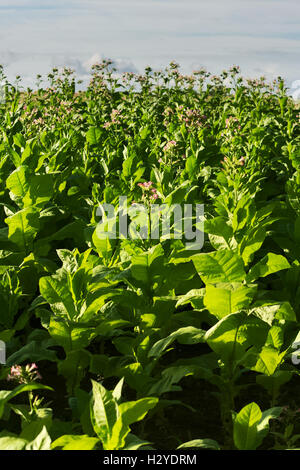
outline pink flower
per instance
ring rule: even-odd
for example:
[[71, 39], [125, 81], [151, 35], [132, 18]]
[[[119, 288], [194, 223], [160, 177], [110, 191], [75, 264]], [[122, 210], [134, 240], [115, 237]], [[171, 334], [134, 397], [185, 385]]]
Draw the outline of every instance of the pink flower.
[[173, 140], [169, 141], [164, 147], [163, 150], [166, 152], [170, 150], [176, 146], [177, 144], [177, 142]]
[[8, 374], [7, 379], [9, 381], [14, 380], [18, 382], [20, 384], [24, 383], [25, 384], [41, 379], [42, 377], [38, 371], [38, 366], [34, 363], [30, 364], [28, 364], [24, 367], [23, 367], [19, 365], [15, 365], [11, 367], [10, 374]]
[[142, 183], [138, 183], [138, 186], [143, 188], [145, 189], [149, 189], [152, 185], [153, 184], [150, 180], [147, 184], [147, 182]]

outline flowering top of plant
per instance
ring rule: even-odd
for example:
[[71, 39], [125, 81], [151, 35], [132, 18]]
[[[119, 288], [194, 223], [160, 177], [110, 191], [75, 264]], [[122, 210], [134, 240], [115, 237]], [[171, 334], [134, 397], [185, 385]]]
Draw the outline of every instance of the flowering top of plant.
[[7, 376], [7, 380], [10, 381], [15, 381], [19, 383], [20, 384], [25, 384], [38, 380], [40, 380], [42, 377], [39, 372], [36, 363], [31, 363], [33, 364], [28, 364], [25, 366], [16, 365], [12, 366], [10, 370], [10, 374]]
[[150, 180], [149, 182], [139, 183], [138, 182], [138, 186], [143, 188], [147, 190], [150, 189], [153, 183]]
[[203, 114], [200, 110], [187, 108], [182, 110], [182, 107], [179, 107], [179, 108], [181, 112], [179, 116], [179, 120], [185, 123], [187, 127], [202, 127], [206, 120], [207, 120], [207, 116]]
[[167, 143], [164, 147], [163, 149], [166, 153], [167, 152], [171, 150], [175, 147], [177, 146], [177, 142], [174, 140], [172, 140], [168, 142]]
[[230, 128], [234, 128], [235, 131], [242, 129], [238, 119], [236, 117], [230, 116], [226, 119], [225, 124], [227, 129]]
[[[158, 196], [156, 188], [152, 187], [153, 185], [153, 184], [150, 180], [149, 182], [139, 183], [138, 184], [139, 188], [140, 187], [147, 192], [145, 193], [144, 193], [147, 199], [154, 200], [158, 199], [159, 196]], [[148, 195], [147, 193], [148, 191]]]

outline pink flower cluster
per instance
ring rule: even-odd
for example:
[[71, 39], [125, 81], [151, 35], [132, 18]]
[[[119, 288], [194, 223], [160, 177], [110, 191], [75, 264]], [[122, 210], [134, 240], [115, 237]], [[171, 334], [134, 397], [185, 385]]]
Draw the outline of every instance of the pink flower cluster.
[[228, 116], [230, 117], [226, 119], [226, 128], [227, 128], [237, 125], [239, 129], [241, 128], [240, 124], [237, 123], [239, 123], [238, 119], [232, 116]]
[[181, 105], [179, 108], [180, 112], [182, 110], [182, 113], [179, 116], [179, 120], [185, 123], [187, 127], [191, 127], [196, 128], [202, 127], [207, 119], [207, 116], [202, 114], [200, 110], [194, 110], [189, 108], [181, 110], [183, 109]]
[[138, 183], [139, 188], [140, 187], [144, 190], [149, 191], [150, 195], [150, 199], [154, 200], [158, 199], [159, 195], [158, 197], [157, 190], [153, 187], [153, 183], [150, 181], [148, 182], [142, 183]]
[[173, 114], [173, 111], [171, 107], [167, 107], [162, 114], [165, 116], [167, 116], [167, 117], [171, 114]]
[[236, 74], [240, 73], [240, 69], [241, 70], [239, 66], [235, 65], [234, 65], [229, 68], [229, 72], [232, 74]]
[[110, 116], [111, 120], [104, 123], [103, 127], [106, 129], [108, 129], [111, 125], [115, 124], [119, 124], [121, 123], [120, 118], [122, 117], [121, 115], [121, 111], [117, 110], [118, 109], [113, 109]]
[[25, 367], [18, 365], [11, 366], [10, 373], [7, 377], [7, 380], [11, 381], [14, 380], [21, 384], [23, 383], [25, 384], [33, 381], [40, 380], [42, 377], [38, 371], [38, 366], [34, 363], [30, 364], [27, 364]]
[[[237, 134], [241, 130], [241, 126], [239, 120], [236, 118], [232, 116], [230, 116], [226, 119], [225, 126], [229, 133]], [[224, 136], [224, 132], [220, 135]]]
[[[245, 165], [246, 157], [242, 156], [238, 161], [237, 163], [239, 166], [243, 166]], [[228, 158], [225, 156], [223, 160], [222, 159], [221, 164], [223, 164], [223, 165], [230, 162]]]
[[172, 140], [168, 142], [167, 143], [164, 147], [163, 149], [166, 153], [167, 152], [171, 150], [175, 147], [177, 146], [177, 142], [173, 140]]
[[32, 123], [34, 125], [39, 126], [43, 126], [45, 124], [44, 120], [40, 117], [41, 118], [34, 119]]

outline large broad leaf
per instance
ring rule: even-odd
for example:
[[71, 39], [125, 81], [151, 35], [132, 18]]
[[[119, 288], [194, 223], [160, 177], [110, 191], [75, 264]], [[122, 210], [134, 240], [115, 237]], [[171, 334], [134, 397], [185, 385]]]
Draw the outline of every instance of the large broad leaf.
[[226, 249], [230, 248], [230, 241], [233, 236], [233, 232], [232, 228], [229, 224], [228, 220], [223, 217], [219, 216], [212, 219], [205, 220], [204, 225], [204, 232], [214, 236], [213, 239], [216, 237], [218, 246], [222, 247]]
[[252, 258], [254, 253], [259, 250], [263, 243], [266, 237], [266, 228], [259, 226], [260, 227], [250, 229], [245, 235], [240, 245], [240, 250], [245, 265], [248, 265]]
[[9, 229], [8, 237], [10, 241], [17, 245], [21, 252], [22, 251], [28, 253], [32, 251], [33, 243], [35, 237], [38, 231], [40, 226], [39, 221], [39, 214], [36, 210], [31, 207], [28, 207], [19, 211], [13, 215], [5, 219]]
[[262, 413], [259, 406], [254, 402], [252, 402], [244, 407], [237, 415], [234, 421], [234, 442], [236, 447], [240, 450], [255, 450], [257, 446], [257, 439], [258, 431], [257, 427], [262, 417]]
[[0, 451], [9, 450], [13, 450], [13, 451], [17, 450], [21, 450], [25, 449], [27, 442], [26, 440], [17, 437], [11, 436], [2, 436], [4, 437], [0, 437]]
[[98, 333], [94, 327], [89, 327], [75, 323], [69, 322], [64, 319], [60, 318], [51, 317], [50, 322], [47, 328], [51, 336], [56, 342], [56, 343], [64, 348], [66, 352], [73, 350], [80, 350], [86, 347], [92, 339]]
[[191, 303], [194, 308], [203, 308], [203, 298], [205, 294], [205, 290], [206, 289], [203, 288], [199, 289], [193, 289], [191, 290], [186, 294], [180, 297], [176, 304], [176, 309], [180, 306], [185, 305]]
[[211, 314], [215, 315], [219, 319], [220, 319], [230, 314], [243, 309], [248, 309], [252, 301], [257, 288], [256, 286], [246, 286], [239, 283], [233, 284], [223, 284], [219, 287], [208, 284], [206, 287], [206, 291], [204, 299], [204, 304]]
[[199, 343], [204, 341], [205, 330], [199, 329], [192, 327], [184, 327], [172, 333], [167, 337], [162, 339], [155, 343], [149, 352], [148, 357], [158, 357], [162, 355], [166, 348], [176, 340], [177, 340], [183, 344], [194, 344]]
[[43, 205], [51, 199], [53, 195], [53, 185], [54, 181], [53, 179], [53, 175], [49, 174], [41, 174], [39, 175], [35, 175], [31, 178], [30, 183], [28, 199], [33, 204], [38, 207], [43, 207]]
[[257, 426], [257, 441], [256, 443], [257, 447], [261, 444], [265, 436], [268, 434], [269, 430], [269, 421], [272, 419], [277, 419], [280, 415], [282, 411], [282, 407], [273, 407], [263, 412], [259, 423]]
[[91, 419], [94, 430], [97, 435], [102, 442], [104, 446], [111, 437], [113, 428], [119, 416], [118, 405], [116, 400], [111, 392], [107, 390], [99, 383], [92, 381], [93, 389], [93, 395], [91, 401], [91, 406], [90, 410], [91, 414]]
[[30, 341], [23, 347], [18, 350], [7, 358], [6, 365], [11, 366], [15, 364], [20, 364], [27, 360], [28, 361], [37, 362], [43, 360], [51, 361], [55, 362], [57, 359], [55, 351], [47, 349], [49, 346], [45, 340], [45, 342], [35, 341]]
[[104, 449], [109, 450], [116, 450], [124, 448], [126, 442], [126, 438], [130, 431], [130, 425], [135, 422], [140, 421], [145, 417], [149, 410], [155, 407], [158, 402], [158, 398], [151, 397], [147, 397], [136, 401], [126, 402], [119, 405], [119, 417], [114, 426], [112, 430], [112, 435], [108, 442], [104, 444]]
[[101, 137], [102, 131], [103, 133], [102, 129], [94, 127], [90, 127], [86, 134], [86, 141], [92, 145], [96, 145], [99, 141]]
[[148, 395], [155, 396], [159, 396], [165, 393], [178, 390], [178, 386], [175, 389], [174, 384], [176, 384], [184, 377], [189, 375], [193, 375], [196, 370], [197, 372], [197, 366], [189, 365], [191, 366], [182, 366], [178, 365], [175, 367], [170, 367], [163, 370], [161, 379], [157, 381], [151, 386], [147, 392]]
[[214, 352], [216, 352], [225, 362], [238, 360], [242, 358], [245, 353], [246, 349], [253, 345], [258, 347], [264, 345], [267, 337], [269, 326], [259, 319], [253, 316], [249, 316], [243, 312], [231, 314], [222, 319], [215, 325], [206, 332], [205, 339]]
[[261, 277], [264, 277], [282, 270], [290, 268], [290, 264], [289, 263], [284, 256], [279, 255], [272, 253], [268, 253], [265, 257], [254, 266], [252, 267], [247, 275], [247, 282], [250, 283]]
[[29, 167], [25, 165], [22, 165], [8, 176], [6, 183], [8, 189], [10, 190], [12, 199], [22, 208], [24, 208], [33, 205], [37, 206], [49, 201], [53, 194], [53, 178], [51, 174], [45, 174], [37, 175], [31, 173]]
[[253, 402], [244, 407], [236, 416], [234, 422], [234, 443], [239, 450], [254, 450], [261, 445], [264, 438], [268, 433], [269, 429], [269, 420], [278, 418], [282, 410], [282, 407], [277, 407], [271, 408], [262, 413], [259, 406]]
[[99, 441], [99, 438], [90, 437], [87, 435], [63, 435], [54, 441], [51, 446], [51, 449], [60, 448], [63, 450], [93, 450], [96, 445]]
[[73, 297], [71, 292], [65, 275], [63, 278], [56, 276], [51, 276], [42, 277], [39, 282], [40, 292], [43, 297], [50, 305], [54, 313], [58, 315], [66, 315], [67, 318], [71, 319], [75, 317], [77, 313], [76, 308]]
[[245, 279], [246, 273], [245, 275], [243, 260], [234, 252], [230, 250], [221, 250], [210, 253], [203, 253], [195, 255], [192, 257], [195, 267], [201, 278], [205, 284], [212, 283], [212, 284], [226, 282], [230, 283], [233, 282], [241, 282]]
[[107, 261], [107, 262], [111, 260], [114, 248], [115, 244], [116, 246], [115, 220], [109, 219], [107, 222], [99, 223], [93, 234], [92, 239], [95, 246], [96, 250], [100, 257]]
[[277, 368], [281, 363], [287, 351], [280, 352], [284, 342], [284, 335], [283, 330], [280, 326], [274, 325], [269, 329], [265, 344], [262, 348], [258, 350], [255, 347], [248, 351], [247, 356], [243, 362], [246, 367], [257, 372], [259, 372], [269, 376], [273, 374]]
[[289, 302], [276, 302], [278, 303], [262, 301], [256, 301], [252, 306], [250, 312], [257, 316], [270, 325], [272, 325], [274, 319], [294, 322], [297, 321], [296, 315], [294, 311]]
[[42, 430], [34, 440], [26, 445], [26, 450], [50, 450], [51, 448], [51, 438], [48, 433], [46, 427], [44, 426]]
[[159, 267], [160, 264], [162, 270], [163, 266], [161, 261], [164, 255], [163, 247], [159, 244], [152, 248], [147, 252], [143, 253], [133, 256], [131, 260], [132, 262], [131, 269], [132, 275], [136, 280], [141, 281], [145, 283], [149, 283], [154, 273]]
[[275, 372], [277, 368], [281, 363], [286, 353], [285, 351], [281, 352], [274, 348], [270, 346], [264, 346], [259, 352], [255, 352], [249, 351], [249, 354], [243, 363], [248, 369], [265, 374], [265, 375], [270, 376]]
[[129, 425], [142, 420], [145, 417], [149, 410], [155, 407], [159, 401], [158, 398], [152, 397], [148, 397], [135, 401], [131, 401], [119, 404], [119, 410], [124, 424]]
[[6, 181], [6, 187], [12, 192], [11, 196], [14, 201], [23, 208], [24, 206], [24, 201], [25, 197], [29, 190], [30, 172], [29, 168], [24, 165], [19, 167], [9, 175]]

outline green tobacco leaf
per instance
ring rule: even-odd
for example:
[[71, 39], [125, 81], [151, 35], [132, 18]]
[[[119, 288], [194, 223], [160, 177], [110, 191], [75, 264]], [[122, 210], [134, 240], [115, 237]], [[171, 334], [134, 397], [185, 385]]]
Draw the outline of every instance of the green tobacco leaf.
[[289, 263], [284, 256], [272, 253], [268, 253], [265, 257], [254, 266], [252, 267], [247, 275], [247, 283], [251, 283], [261, 277], [264, 277], [282, 270], [290, 268], [290, 264]]
[[173, 385], [178, 383], [182, 378], [189, 375], [193, 375], [196, 370], [197, 372], [197, 366], [178, 366], [172, 367], [167, 368], [162, 371], [162, 378], [155, 383], [155, 384], [151, 386], [147, 392], [148, 395], [152, 395], [159, 396], [163, 394], [168, 392], [175, 391], [175, 387]]
[[122, 403], [119, 406], [119, 411], [121, 415], [123, 423], [128, 426], [136, 422], [141, 421], [145, 417], [149, 410], [154, 408], [158, 402], [158, 398], [152, 397], [147, 397], [139, 400]]
[[47, 346], [42, 343], [38, 341], [31, 341], [7, 358], [6, 365], [11, 366], [15, 364], [20, 364], [27, 360], [28, 362], [30, 361], [37, 362], [42, 360], [46, 360], [56, 362], [57, 360], [55, 351], [47, 349]]
[[51, 446], [51, 449], [60, 448], [63, 450], [93, 450], [96, 445], [99, 441], [99, 438], [90, 437], [87, 435], [63, 435], [54, 441]]
[[255, 450], [258, 444], [258, 429], [257, 427], [262, 417], [262, 413], [259, 406], [254, 402], [252, 402], [244, 407], [237, 415], [234, 421], [234, 442], [236, 446], [239, 450]]
[[131, 260], [132, 262], [131, 269], [132, 275], [136, 280], [141, 281], [146, 283], [151, 282], [151, 278], [156, 265], [158, 264], [164, 255], [163, 247], [159, 244], [150, 249], [148, 252], [140, 254], [133, 256]]
[[38, 231], [40, 226], [39, 221], [39, 214], [36, 210], [31, 207], [23, 209], [11, 216], [5, 219], [5, 221], [9, 228], [8, 236], [9, 240], [18, 246], [19, 250], [28, 253], [32, 251], [33, 243], [35, 237]]
[[217, 250], [226, 249], [230, 249], [235, 248], [236, 243], [233, 237], [233, 232], [232, 228], [229, 223], [229, 221], [225, 218], [220, 216], [212, 219], [205, 220], [204, 225], [204, 232], [209, 234], [209, 239], [212, 246]]
[[259, 227], [251, 230], [247, 232], [244, 238], [241, 243], [241, 247], [242, 257], [245, 265], [248, 265], [252, 258], [254, 253], [259, 250], [263, 243], [266, 237], [266, 231], [265, 227]]
[[148, 357], [158, 357], [162, 355], [166, 348], [176, 340], [178, 340], [183, 344], [196, 344], [204, 341], [205, 330], [199, 329], [192, 327], [184, 327], [172, 333], [167, 337], [160, 340], [154, 344], [149, 352]]
[[56, 276], [47, 276], [41, 278], [39, 284], [41, 294], [50, 305], [54, 313], [60, 315], [64, 314], [67, 318], [71, 319], [75, 317], [77, 313], [72, 294], [69, 289], [67, 281], [65, 278], [62, 279]]
[[51, 317], [50, 322], [47, 328], [51, 336], [56, 342], [56, 343], [64, 348], [66, 352], [73, 350], [80, 350], [86, 347], [94, 336], [97, 334], [94, 327], [89, 327], [81, 326], [75, 323], [68, 322], [64, 319], [60, 318]]
[[198, 448], [204, 448], [214, 450], [220, 450], [220, 446], [215, 440], [209, 439], [196, 439], [184, 443], [180, 445], [177, 449], [181, 449]]
[[47, 428], [44, 426], [42, 430], [34, 440], [26, 445], [26, 450], [50, 450], [51, 448], [51, 438], [48, 433]]
[[206, 287], [206, 292], [204, 298], [204, 304], [211, 314], [215, 315], [219, 319], [220, 319], [230, 314], [243, 309], [248, 309], [252, 301], [258, 286], [245, 286], [241, 284], [226, 284], [221, 287], [216, 287], [209, 284]]
[[91, 401], [90, 409], [91, 417], [92, 424], [95, 432], [104, 445], [108, 442], [112, 435], [112, 431], [115, 424], [118, 418], [119, 414], [117, 402], [113, 396], [112, 392], [108, 391], [100, 384], [92, 380], [93, 390], [93, 395]]
[[101, 137], [102, 131], [102, 129], [94, 127], [90, 127], [86, 134], [86, 138], [87, 142], [93, 145], [97, 144], [99, 141]]
[[176, 304], [176, 309], [180, 306], [185, 305], [190, 303], [194, 306], [196, 305], [198, 306], [194, 308], [203, 308], [203, 298], [205, 294], [205, 289], [204, 288], [200, 289], [193, 289], [191, 290], [186, 294], [180, 297]]
[[250, 312], [257, 316], [270, 325], [273, 323], [274, 319], [280, 320], [291, 321], [293, 322], [297, 321], [296, 315], [294, 311], [289, 302], [280, 302], [276, 303], [270, 302], [256, 301], [252, 306]]
[[6, 183], [8, 189], [10, 190], [12, 199], [22, 208], [24, 208], [33, 205], [40, 205], [50, 200], [53, 194], [53, 178], [51, 174], [43, 174], [39, 175], [31, 173], [29, 167], [25, 165], [22, 165], [8, 176]]
[[107, 450], [115, 449], [116, 450], [124, 448], [126, 442], [126, 438], [130, 431], [130, 425], [138, 421], [140, 421], [145, 417], [149, 410], [155, 407], [158, 402], [158, 398], [151, 397], [147, 397], [136, 401], [126, 402], [119, 405], [119, 417], [114, 426], [112, 430], [111, 438], [108, 442], [104, 444], [104, 448]]
[[28, 167], [24, 165], [19, 167], [8, 176], [6, 183], [7, 188], [11, 191], [13, 200], [22, 207], [24, 207], [24, 202], [25, 197], [29, 190], [30, 171]]
[[254, 371], [265, 374], [265, 375], [270, 376], [274, 373], [277, 368], [281, 363], [286, 353], [284, 350], [281, 354], [277, 349], [269, 346], [264, 346], [259, 353], [253, 353], [253, 356], [250, 351], [248, 356], [243, 363], [246, 367]]
[[277, 419], [280, 415], [282, 411], [283, 407], [273, 407], [263, 412], [259, 423], [257, 426], [257, 437], [256, 446], [258, 447], [269, 432], [269, 421], [272, 419]]
[[269, 326], [254, 316], [249, 316], [243, 312], [231, 314], [222, 319], [205, 333], [205, 339], [214, 352], [226, 362], [229, 361], [233, 361], [241, 359], [245, 353], [246, 349], [253, 345], [258, 347], [264, 345], [267, 337]]
[[112, 393], [113, 396], [115, 400], [119, 403], [119, 402], [121, 399], [122, 391], [124, 383], [124, 376], [118, 383], [114, 389]]
[[234, 252], [230, 250], [222, 250], [210, 253], [203, 253], [195, 255], [192, 257], [196, 270], [205, 284], [212, 283], [210, 284], [226, 282], [228, 283], [235, 282], [241, 282], [245, 280], [246, 275], [242, 258], [240, 257]]
[[25, 449], [27, 442], [26, 440], [17, 437], [11, 436], [3, 436], [5, 437], [0, 437], [0, 449], [1, 451], [10, 450], [21, 450]]
[[115, 243], [116, 245], [115, 235], [113, 229], [115, 222], [111, 221], [107, 223], [99, 224], [95, 230], [92, 237], [93, 243], [99, 256], [105, 260], [109, 261], [112, 256]]
[[144, 441], [138, 438], [138, 437], [131, 433], [129, 433], [126, 437], [125, 441], [125, 445], [123, 449], [121, 450], [137, 450], [144, 446], [151, 444], [149, 441]]

